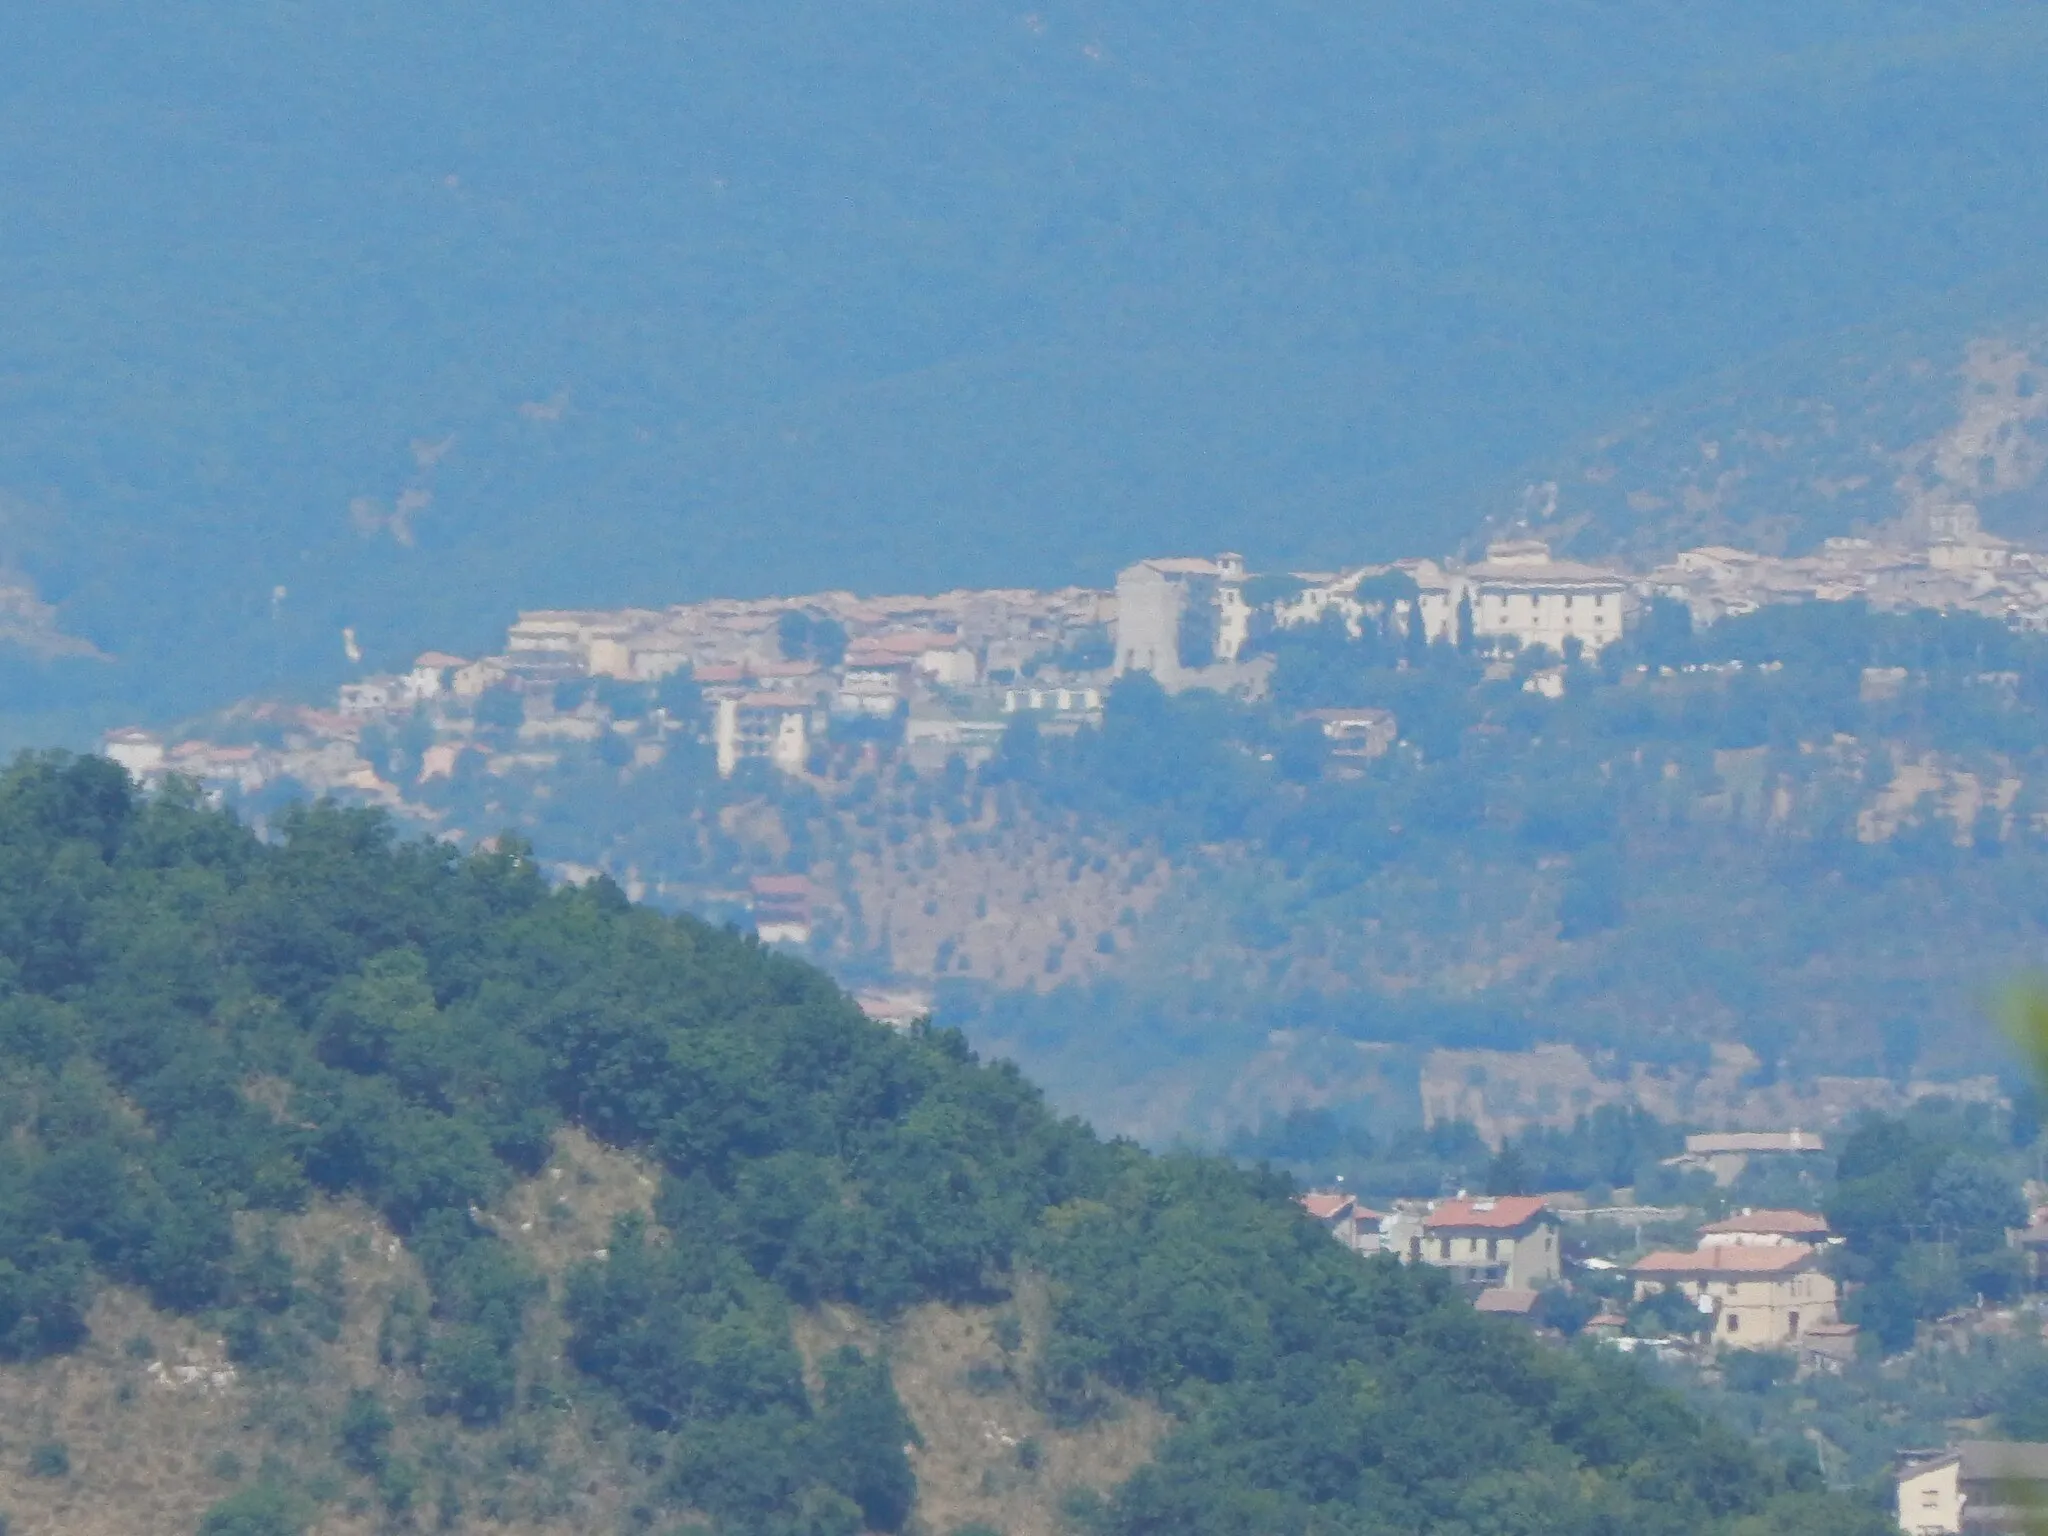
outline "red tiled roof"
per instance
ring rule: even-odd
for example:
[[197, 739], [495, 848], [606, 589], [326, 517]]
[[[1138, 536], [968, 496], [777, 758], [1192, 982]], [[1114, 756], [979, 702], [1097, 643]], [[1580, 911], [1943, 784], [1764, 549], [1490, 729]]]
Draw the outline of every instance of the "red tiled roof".
[[1425, 1220], [1424, 1229], [1433, 1230], [1474, 1228], [1489, 1230], [1504, 1230], [1524, 1225], [1548, 1211], [1547, 1201], [1538, 1196], [1509, 1196], [1486, 1198], [1464, 1198], [1442, 1202]]
[[1804, 1244], [1790, 1243], [1774, 1246], [1717, 1245], [1688, 1253], [1665, 1251], [1650, 1254], [1631, 1267], [1632, 1274], [1647, 1275], [1746, 1274], [1766, 1275], [1784, 1273], [1803, 1267], [1812, 1259], [1815, 1250]]
[[1825, 1216], [1793, 1210], [1755, 1210], [1706, 1225], [1700, 1229], [1705, 1234], [1759, 1234], [1825, 1237], [1830, 1230]]
[[758, 896], [808, 896], [813, 888], [807, 875], [765, 875], [754, 877], [750, 883], [752, 892]]
[[1339, 1193], [1311, 1193], [1299, 1197], [1299, 1202], [1307, 1213], [1319, 1220], [1329, 1220], [1342, 1215], [1355, 1204], [1353, 1197]]

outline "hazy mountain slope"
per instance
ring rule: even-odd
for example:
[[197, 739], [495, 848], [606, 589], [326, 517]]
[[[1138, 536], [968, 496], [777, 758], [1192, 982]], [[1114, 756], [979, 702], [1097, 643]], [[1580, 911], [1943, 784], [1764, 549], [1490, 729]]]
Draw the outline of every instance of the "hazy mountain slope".
[[374, 659], [482, 639], [516, 604], [663, 599], [717, 590], [1094, 579], [1142, 549], [1248, 542], [1259, 556], [1317, 558], [1450, 542], [1500, 475], [1655, 393], [1794, 341], [1862, 323], [2028, 260], [2048, 226], [2039, 99], [2048, 25], [2023, 4], [1628, 5], [1271, 7], [1204, 15], [1136, 0], [1038, 7], [837, 5], [350, 6], [247, 1], [139, 16], [111, 5], [48, 6], [20, 19], [0, 69], [0, 293], [0, 561], [31, 576], [66, 628], [121, 659], [68, 664], [61, 698], [198, 701], [340, 668], [339, 628], [355, 625]]
[[1718, 543], [1797, 554], [1830, 537], [1896, 530], [1925, 537], [1925, 513], [1944, 506], [1973, 505], [1990, 531], [2039, 544], [2048, 528], [2048, 308], [2037, 285], [2011, 283], [1936, 308], [1895, 327], [1871, 328], [1791, 348], [1678, 393], [1533, 470], [1519, 499], [1502, 496], [1496, 528], [1522, 520], [1575, 549], [1653, 559], [1691, 545]]

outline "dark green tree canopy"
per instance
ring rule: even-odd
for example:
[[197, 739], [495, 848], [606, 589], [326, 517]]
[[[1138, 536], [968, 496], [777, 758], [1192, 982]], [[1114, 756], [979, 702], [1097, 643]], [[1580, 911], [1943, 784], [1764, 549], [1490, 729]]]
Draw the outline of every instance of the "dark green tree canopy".
[[[542, 1165], [556, 1127], [572, 1122], [667, 1169], [653, 1221], [622, 1219], [607, 1250], [572, 1273], [564, 1304], [572, 1363], [662, 1443], [666, 1497], [738, 1532], [899, 1530], [913, 1512], [912, 1427], [882, 1356], [842, 1350], [809, 1390], [790, 1330], [790, 1307], [832, 1299], [886, 1317], [919, 1302], [995, 1302], [1026, 1266], [1049, 1280], [1053, 1314], [1032, 1390], [1070, 1421], [1104, 1412], [1113, 1390], [1157, 1398], [1180, 1422], [1159, 1459], [1095, 1512], [1101, 1533], [1488, 1530], [1697, 1532], [1753, 1515], [1795, 1531], [1812, 1519], [1858, 1521], [1619, 1361], [1553, 1351], [1469, 1309], [1433, 1271], [1358, 1261], [1296, 1211], [1286, 1182], [1197, 1157], [1156, 1158], [1057, 1118], [1012, 1066], [977, 1062], [958, 1033], [874, 1025], [819, 972], [728, 931], [634, 907], [609, 882], [550, 889], [514, 840], [477, 852], [396, 840], [379, 815], [321, 805], [287, 812], [264, 842], [178, 788], [147, 799], [99, 760], [42, 755], [0, 774], [0, 1063], [16, 1132], [0, 1144], [0, 1350], [17, 1359], [67, 1350], [80, 1340], [93, 1286], [113, 1280], [146, 1288], [163, 1306], [218, 1314], [237, 1356], [260, 1370], [271, 1323], [298, 1285], [275, 1246], [236, 1243], [235, 1213], [293, 1210], [323, 1191], [361, 1196], [407, 1238], [432, 1295], [394, 1308], [382, 1349], [391, 1368], [420, 1371], [428, 1411], [487, 1425], [520, 1408], [520, 1338], [544, 1288], [484, 1215], [508, 1184]], [[403, 1492], [379, 1402], [359, 1396], [339, 1424], [341, 1464]], [[303, 1511], [273, 1488], [252, 1487], [207, 1517], [216, 1536], [298, 1530]], [[1998, 1218], [1997, 1190], [1953, 1157], [1929, 1174], [1956, 1221]]]

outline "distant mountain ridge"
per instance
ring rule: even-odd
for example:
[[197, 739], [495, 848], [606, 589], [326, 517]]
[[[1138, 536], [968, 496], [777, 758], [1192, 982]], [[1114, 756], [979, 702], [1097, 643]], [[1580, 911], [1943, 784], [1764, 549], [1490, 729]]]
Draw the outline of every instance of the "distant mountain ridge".
[[1687, 547], [1721, 544], [1779, 554], [1806, 553], [1830, 537], [1892, 535], [1918, 545], [1943, 514], [1972, 509], [1990, 532], [2038, 545], [2048, 538], [2048, 300], [1998, 318], [1859, 336], [1746, 368], [1661, 403], [1537, 470], [1512, 508], [1487, 520], [1487, 533], [1531, 529], [1578, 553], [1618, 555], [1646, 565]]
[[614, 2], [594, 8], [241, 3], [142, 15], [92, 0], [17, 17], [0, 70], [0, 290], [14, 297], [0, 333], [0, 561], [113, 664], [0, 660], [9, 702], [163, 713], [335, 681], [348, 626], [376, 664], [490, 635], [519, 606], [678, 600], [722, 592], [1091, 582], [1143, 552], [1239, 545], [1261, 566], [1379, 557], [1453, 543], [1515, 470], [1657, 396], [1853, 326], [1871, 327], [2033, 259], [2048, 232], [2047, 127], [2048, 23], [2036, 6], [1990, 0], [1691, 6], [1587, 0], [1534, 13], [1493, 0], [1196, 14], [1144, 0], [1070, 0], [1039, 6]]

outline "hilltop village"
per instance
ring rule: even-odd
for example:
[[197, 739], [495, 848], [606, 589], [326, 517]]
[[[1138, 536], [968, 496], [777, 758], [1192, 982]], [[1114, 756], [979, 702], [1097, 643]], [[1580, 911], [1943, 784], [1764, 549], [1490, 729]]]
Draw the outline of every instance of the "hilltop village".
[[[1879, 610], [1922, 608], [1982, 613], [2023, 629], [2048, 629], [2048, 558], [1987, 534], [1966, 507], [1936, 516], [1915, 545], [1838, 537], [1810, 556], [1778, 557], [1718, 546], [1687, 550], [1662, 567], [1635, 573], [1563, 560], [1534, 538], [1495, 542], [1477, 562], [1416, 558], [1331, 572], [1250, 573], [1241, 557], [1143, 559], [1119, 573], [1114, 591], [998, 589], [869, 598], [841, 592], [613, 610], [545, 610], [521, 613], [498, 654], [473, 658], [428, 651], [403, 671], [368, 674], [342, 685], [331, 707], [252, 702], [228, 713], [235, 726], [170, 735], [134, 727], [109, 733], [103, 750], [146, 782], [174, 772], [246, 798], [277, 784], [407, 808], [409, 789], [465, 767], [498, 777], [548, 772], [567, 743], [602, 743], [624, 769], [660, 761], [676, 731], [708, 737], [723, 777], [752, 759], [801, 777], [822, 743], [896, 732], [913, 768], [984, 762], [1019, 715], [1056, 735], [1099, 721], [1105, 691], [1120, 674], [1147, 672], [1171, 693], [1193, 688], [1259, 698], [1269, 669], [1255, 642], [1275, 630], [1384, 618], [1417, 643], [1469, 643], [1502, 656], [1545, 651], [1558, 662], [1595, 658], [1659, 599], [1684, 603], [1698, 625], [1780, 603], [1862, 601]], [[1373, 757], [1398, 739], [1398, 723], [1383, 710], [1320, 709], [1316, 722], [1338, 752]], [[363, 745], [378, 728], [417, 736], [411, 784], [385, 776]], [[668, 685], [662, 708], [627, 712], [609, 709], [605, 685]], [[1554, 696], [1565, 685], [1562, 665], [1534, 671], [1525, 686]], [[479, 722], [515, 726], [512, 745], [477, 746]]]

